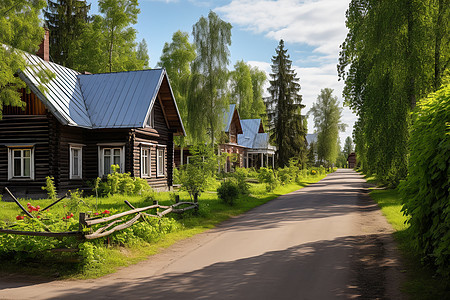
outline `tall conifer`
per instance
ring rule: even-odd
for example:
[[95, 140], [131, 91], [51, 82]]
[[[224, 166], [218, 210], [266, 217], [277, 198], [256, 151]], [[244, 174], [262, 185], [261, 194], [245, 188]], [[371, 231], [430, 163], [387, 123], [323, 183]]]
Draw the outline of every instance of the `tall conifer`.
[[276, 50], [276, 55], [272, 59], [272, 70], [269, 90], [270, 96], [266, 100], [267, 109], [269, 118], [271, 134], [271, 138], [277, 147], [278, 165], [282, 167], [288, 164], [290, 158], [295, 158], [304, 161], [306, 157], [306, 131], [301, 113], [301, 109], [305, 107], [301, 102], [303, 97], [299, 94], [300, 90], [299, 78], [292, 68], [292, 63], [284, 46], [284, 41], [280, 40], [279, 44]]
[[73, 64], [72, 54], [79, 45], [81, 41], [79, 39], [84, 27], [88, 21], [88, 14], [90, 7], [85, 0], [48, 0], [48, 5], [44, 12], [44, 14], [46, 25], [50, 31], [50, 55], [53, 61], [64, 66], [72, 68]]

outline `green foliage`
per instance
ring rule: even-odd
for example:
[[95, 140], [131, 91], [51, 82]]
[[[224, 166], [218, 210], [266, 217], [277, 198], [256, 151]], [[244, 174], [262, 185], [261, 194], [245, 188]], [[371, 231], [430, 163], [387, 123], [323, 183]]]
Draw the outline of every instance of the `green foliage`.
[[223, 181], [217, 190], [218, 196], [220, 200], [229, 205], [233, 205], [235, 201], [238, 197], [240, 193], [239, 192], [239, 187], [236, 180], [234, 178], [230, 178]]
[[46, 179], [46, 185], [42, 187], [41, 186], [42, 190], [46, 190], [47, 192], [48, 198], [52, 200], [52, 201], [56, 201], [57, 197], [57, 194], [56, 189], [54, 183], [54, 177], [52, 176], [47, 176]]
[[252, 106], [253, 98], [252, 79], [250, 71], [250, 66], [246, 64], [243, 60], [237, 62], [234, 66], [234, 71], [231, 72], [231, 103], [237, 104], [237, 108], [241, 119], [245, 119], [256, 118], [257, 116], [252, 113], [253, 108]]
[[239, 193], [241, 195], [245, 195], [245, 196], [249, 194], [249, 185], [246, 181], [246, 177], [247, 178], [249, 174], [248, 169], [244, 168], [238, 168], [240, 167], [236, 168], [234, 174], [233, 172], [233, 176], [236, 180], [236, 183], [238, 187]]
[[139, 195], [146, 192], [149, 192], [151, 189], [146, 180], [138, 177], [131, 177], [130, 173], [118, 173], [119, 167], [118, 165], [112, 165], [112, 173], [108, 174], [106, 181], [101, 181], [98, 187], [98, 192], [102, 195], [112, 195], [116, 194], [133, 195]]
[[190, 83], [189, 94], [187, 103], [187, 107], [189, 118], [196, 121], [188, 123], [188, 129], [194, 142], [206, 142], [206, 135], [209, 135], [212, 147], [223, 128], [223, 113], [228, 103], [228, 99], [225, 97], [224, 92], [227, 86], [228, 76], [228, 72], [227, 68], [229, 61], [230, 52], [228, 48], [231, 44], [231, 24], [221, 20], [217, 14], [210, 10], [207, 18], [202, 16], [199, 20], [193, 27], [193, 37], [197, 52], [197, 56], [191, 65], [192, 77]]
[[206, 145], [200, 145], [191, 149], [192, 156], [190, 157], [189, 164], [181, 166], [179, 178], [181, 185], [181, 189], [187, 191], [191, 197], [191, 198], [201, 194], [215, 178], [215, 174], [217, 167], [217, 157], [212, 152], [211, 148]]
[[[252, 109], [252, 112], [249, 118], [261, 118], [264, 125], [267, 125], [267, 118], [266, 107], [264, 103], [263, 97], [264, 93], [264, 86], [267, 80], [267, 77], [265, 72], [256, 67], [250, 68], [250, 72], [252, 83], [253, 101], [251, 105]], [[242, 116], [241, 119], [245, 119]]]
[[353, 141], [351, 137], [347, 137], [345, 140], [344, 148], [343, 151], [344, 155], [348, 158], [348, 157], [353, 151]]
[[332, 97], [333, 90], [329, 88], [321, 89], [321, 94], [317, 97], [317, 102], [313, 104], [313, 105], [309, 112], [313, 114], [315, 126], [317, 133], [317, 153], [319, 162], [326, 163], [329, 167], [335, 163], [339, 153], [338, 141], [339, 137], [339, 131], [344, 131], [346, 124], [341, 123], [342, 109], [340, 106], [336, 96]]
[[349, 5], [346, 24], [349, 30], [346, 38], [341, 47], [338, 69], [340, 78], [346, 80], [343, 94], [345, 101], [358, 116], [354, 129], [354, 136], [358, 158], [364, 172], [369, 175], [375, 174], [378, 181], [383, 184], [395, 186], [407, 175], [408, 144], [409, 134], [408, 127], [411, 121], [409, 111], [415, 106], [416, 100], [439, 88], [442, 76], [449, 69], [450, 48], [449, 29], [450, 5], [445, 1], [426, 0], [414, 1], [384, 1], [378, 2], [358, 0], [352, 0]]
[[74, 67], [73, 54], [82, 44], [82, 42], [79, 38], [87, 24], [88, 20], [88, 13], [90, 9], [90, 4], [88, 5], [85, 0], [47, 0], [47, 7], [44, 11], [45, 23], [50, 32], [49, 37], [49, 44], [50, 56], [54, 62], [67, 67], [72, 68]]
[[131, 26], [137, 23], [137, 17], [140, 12], [137, 0], [100, 0], [98, 4], [100, 15], [95, 15], [90, 18], [90, 23], [84, 28], [82, 33], [79, 38], [81, 42], [79, 47], [74, 51], [74, 64], [73, 68], [80, 71], [88, 71], [92, 73], [117, 72], [122, 71], [141, 70], [147, 67], [149, 63], [145, 40], [138, 44], [136, 43], [136, 30]]
[[258, 173], [258, 178], [259, 182], [267, 184], [266, 185], [266, 191], [269, 192], [273, 191], [279, 184], [279, 182], [276, 176], [276, 172], [272, 169], [263, 167], [259, 169]]
[[27, 63], [19, 50], [35, 53], [44, 36], [44, 33], [39, 16], [46, 4], [46, 0], [5, 0], [0, 2], [0, 100], [0, 119], [2, 119], [2, 111], [4, 106], [9, 105], [17, 107], [24, 107], [25, 103], [21, 101], [21, 94], [20, 89], [25, 87], [24, 83], [16, 74], [18, 69], [25, 70]]
[[408, 175], [405, 181], [401, 183], [400, 190], [404, 203], [403, 212], [410, 217], [408, 221], [410, 225], [418, 246], [426, 261], [436, 265], [439, 273], [450, 278], [450, 196], [449, 192], [450, 178], [450, 85], [448, 84], [441, 89], [419, 102], [414, 114], [414, 120], [411, 133], [410, 148], [410, 160], [408, 168]]
[[[173, 34], [171, 43], [165, 43], [163, 48], [161, 57], [158, 66], [165, 68], [169, 76], [172, 89], [181, 117], [186, 128], [189, 128], [190, 117], [188, 119], [187, 98], [191, 73], [190, 66], [192, 62], [196, 57], [195, 46], [189, 42], [189, 33], [178, 31]], [[184, 141], [185, 137], [176, 137], [175, 140], [176, 144], [183, 146], [185, 145]]]
[[292, 63], [284, 46], [284, 41], [281, 39], [276, 51], [276, 55], [272, 59], [272, 70], [269, 90], [270, 96], [266, 100], [270, 125], [273, 130], [271, 132], [271, 138], [277, 147], [278, 164], [281, 168], [288, 164], [290, 158], [295, 157], [303, 162], [306, 161], [306, 130], [301, 113], [301, 109], [305, 107], [301, 102], [303, 97], [299, 94], [300, 88], [299, 79], [292, 67]]

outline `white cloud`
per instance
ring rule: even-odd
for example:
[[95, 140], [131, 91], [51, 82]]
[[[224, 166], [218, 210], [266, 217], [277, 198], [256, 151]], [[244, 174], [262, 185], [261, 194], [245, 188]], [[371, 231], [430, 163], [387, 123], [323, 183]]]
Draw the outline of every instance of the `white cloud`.
[[331, 54], [337, 57], [339, 44], [343, 41], [346, 35], [347, 31], [345, 27], [345, 14], [349, 1], [347, 0], [311, 0], [307, 1], [291, 0], [281, 0], [277, 1], [261, 0], [234, 0], [227, 5], [217, 8], [216, 11], [222, 13], [225, 18], [233, 24], [256, 33], [264, 34], [268, 37], [277, 40], [283, 39], [287, 42], [292, 43], [303, 43], [315, 47], [315, 51], [324, 54]]
[[[258, 34], [263, 34], [267, 37], [276, 40], [284, 39], [286, 43], [291, 43], [290, 50], [295, 51], [294, 44], [305, 44], [314, 48], [312, 52], [301, 52], [303, 57], [293, 62], [293, 67], [300, 79], [303, 102], [307, 107], [302, 111], [306, 114], [316, 100], [320, 90], [327, 87], [334, 89], [334, 95], [338, 97], [342, 106], [342, 96], [343, 82], [338, 80], [336, 65], [338, 61], [339, 45], [344, 41], [347, 31], [345, 24], [345, 13], [350, 0], [280, 0], [276, 1], [264, 0], [233, 0], [229, 4], [216, 9], [226, 20], [244, 30], [248, 30]], [[346, 132], [340, 134], [342, 144], [346, 136], [351, 136], [352, 130], [356, 117], [346, 106], [343, 111], [342, 121], [348, 125]], [[249, 64], [270, 73], [270, 63], [264, 62], [250, 61]], [[313, 133], [314, 127], [312, 117], [308, 121], [308, 131]], [[299, 67], [303, 65], [313, 66], [315, 67]]]

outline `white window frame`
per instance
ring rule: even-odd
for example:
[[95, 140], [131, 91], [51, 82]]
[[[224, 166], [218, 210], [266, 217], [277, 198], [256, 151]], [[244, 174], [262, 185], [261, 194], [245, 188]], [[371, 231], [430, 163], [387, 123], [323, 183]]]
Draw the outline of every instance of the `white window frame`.
[[[34, 180], [35, 178], [34, 156], [34, 147], [8, 147], [8, 180]], [[30, 176], [14, 176], [14, 151], [19, 151], [23, 154], [24, 149], [25, 150], [29, 150], [30, 152]], [[22, 155], [21, 156], [21, 170], [22, 172], [23, 160], [23, 155]]]
[[[156, 155], [157, 169], [157, 177], [164, 177], [166, 172], [165, 169], [166, 164], [165, 159], [165, 148], [159, 147], [158, 146]], [[160, 158], [160, 153], [162, 153], [162, 160], [163, 164], [161, 167]]]
[[[150, 178], [151, 176], [151, 148], [149, 147], [141, 147], [141, 173], [141, 178]], [[145, 152], [147, 152], [147, 163], [145, 167], [145, 161], [144, 156]], [[146, 166], [147, 168], [147, 173], [144, 173], [144, 170]]]
[[104, 166], [104, 154], [106, 149], [114, 150], [115, 149], [119, 149], [120, 151], [120, 161], [119, 165], [120, 169], [119, 171], [120, 173], [124, 173], [124, 164], [125, 146], [111, 145], [103, 145], [98, 147], [98, 151], [99, 163], [98, 161], [99, 167], [99, 177], [102, 177], [106, 175], [105, 173]]
[[[69, 159], [70, 159], [69, 163], [70, 167], [69, 168], [69, 179], [82, 179], [82, 172], [83, 154], [83, 150], [81, 145], [70, 145], [69, 148]], [[73, 150], [77, 150], [79, 151], [78, 162], [78, 175], [74, 175], [73, 155]]]
[[155, 115], [154, 111], [155, 111], [154, 107], [152, 107], [151, 111], [146, 121], [145, 127], [151, 128], [155, 128], [155, 123], [154, 125], [155, 119]]

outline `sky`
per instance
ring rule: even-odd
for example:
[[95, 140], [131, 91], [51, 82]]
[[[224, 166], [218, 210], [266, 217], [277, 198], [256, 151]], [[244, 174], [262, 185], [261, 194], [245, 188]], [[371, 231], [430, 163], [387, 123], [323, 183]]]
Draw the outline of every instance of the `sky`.
[[[343, 82], [338, 80], [336, 64], [337, 66], [340, 44], [344, 41], [347, 31], [345, 24], [345, 13], [351, 0], [195, 0], [139, 0], [140, 12], [136, 26], [138, 41], [145, 39], [148, 45], [151, 67], [155, 67], [161, 55], [164, 43], [171, 41], [173, 33], [179, 30], [187, 32], [191, 35], [193, 26], [201, 16], [207, 17], [210, 10], [216, 11], [220, 18], [232, 24], [232, 43], [230, 49], [231, 54], [229, 69], [232, 70], [236, 61], [242, 60], [263, 70], [269, 75], [271, 60], [280, 39], [283, 39], [294, 68], [300, 81], [303, 103], [306, 107], [301, 114], [307, 114], [323, 88], [332, 88], [342, 107], [342, 96]], [[348, 108], [344, 106], [341, 120], [348, 125], [346, 131], [340, 134], [342, 147], [347, 136], [351, 136], [356, 117]], [[97, 13], [97, 0], [88, 0], [91, 5], [91, 14]], [[308, 133], [314, 133], [314, 125], [312, 117], [308, 118]]]

